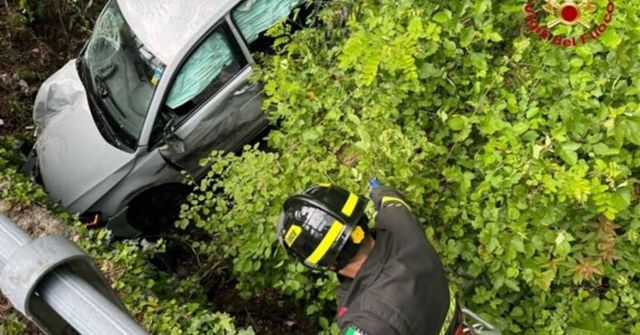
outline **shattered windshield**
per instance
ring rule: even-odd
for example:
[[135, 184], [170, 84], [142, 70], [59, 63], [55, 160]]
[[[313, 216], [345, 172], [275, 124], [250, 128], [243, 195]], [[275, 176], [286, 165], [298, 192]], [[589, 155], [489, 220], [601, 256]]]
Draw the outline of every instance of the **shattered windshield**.
[[88, 89], [92, 95], [105, 119], [121, 142], [132, 148], [137, 145], [152, 98], [165, 67], [135, 36], [126, 22], [118, 6], [116, 1], [111, 1], [107, 6], [98, 20], [93, 34], [88, 44], [82, 62], [91, 84]]

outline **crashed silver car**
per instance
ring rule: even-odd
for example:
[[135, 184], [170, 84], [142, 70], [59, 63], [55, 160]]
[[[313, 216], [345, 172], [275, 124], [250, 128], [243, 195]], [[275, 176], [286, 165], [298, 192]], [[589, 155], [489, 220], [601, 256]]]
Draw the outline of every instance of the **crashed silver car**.
[[261, 110], [260, 86], [248, 80], [252, 76], [253, 54], [270, 48], [270, 38], [263, 33], [302, 5], [303, 0], [152, 0], [112, 0], [106, 5], [97, 22], [92, 36], [79, 57], [69, 62], [42, 85], [35, 101], [34, 118], [37, 128], [37, 142], [28, 166], [49, 193], [70, 211], [81, 213], [90, 224], [105, 223], [117, 236], [130, 237], [160, 225], [178, 211], [180, 201], [189, 191], [180, 183], [182, 169], [198, 179], [204, 172], [198, 161], [214, 149], [232, 151], [239, 149], [267, 127], [268, 122]]

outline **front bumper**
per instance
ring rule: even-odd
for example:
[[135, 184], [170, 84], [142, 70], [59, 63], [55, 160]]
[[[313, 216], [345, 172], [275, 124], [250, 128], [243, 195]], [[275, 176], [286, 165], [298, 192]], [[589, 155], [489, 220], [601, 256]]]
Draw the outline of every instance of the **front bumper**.
[[[92, 223], [91, 220], [95, 220], [95, 216], [98, 212], [83, 213], [80, 217], [80, 221], [87, 224], [90, 224], [90, 226], [101, 227], [105, 224], [109, 230], [111, 230], [115, 237], [122, 238], [131, 238], [142, 234], [127, 223], [126, 212], [129, 206], [126, 206], [113, 216], [109, 218], [101, 218], [99, 222]], [[21, 167], [20, 171], [30, 177], [32, 181], [40, 185], [44, 186], [42, 181], [37, 153], [34, 147], [29, 153], [26, 161]]]

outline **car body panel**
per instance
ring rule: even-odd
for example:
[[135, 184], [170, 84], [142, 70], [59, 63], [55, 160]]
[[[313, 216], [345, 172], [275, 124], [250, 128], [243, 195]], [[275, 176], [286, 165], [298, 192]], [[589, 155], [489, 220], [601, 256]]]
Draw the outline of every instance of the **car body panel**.
[[130, 202], [139, 195], [148, 190], [168, 184], [180, 183], [182, 179], [182, 175], [180, 171], [166, 161], [159, 152], [159, 149], [155, 149], [147, 154], [140, 156], [135, 165], [125, 179], [116, 185], [93, 205], [89, 210], [102, 213], [107, 219], [107, 227], [112, 231], [114, 236], [119, 237], [129, 237], [137, 235], [139, 232], [133, 228], [127, 218], [127, 210]]
[[204, 168], [199, 163], [202, 157], [206, 157], [212, 150], [232, 151], [236, 149], [238, 143], [245, 143], [255, 130], [266, 126], [267, 121], [260, 108], [261, 103], [260, 92], [257, 84], [253, 84], [247, 81], [253, 72], [250, 66], [247, 66], [225, 87], [206, 103], [190, 118], [176, 130], [175, 134], [184, 145], [184, 153], [177, 152], [169, 146], [165, 146], [161, 152], [165, 157], [188, 172], [195, 177], [199, 176]]
[[89, 193], [99, 193], [103, 194], [125, 177], [135, 162], [135, 155], [116, 148], [107, 143], [101, 135], [93, 118], [87, 101], [86, 92], [78, 75], [74, 61], [70, 61], [43, 84], [36, 99], [34, 118], [41, 132], [38, 137], [36, 145], [41, 176], [45, 187], [52, 197], [60, 201], [62, 205], [73, 211], [83, 212], [98, 199], [89, 195]]

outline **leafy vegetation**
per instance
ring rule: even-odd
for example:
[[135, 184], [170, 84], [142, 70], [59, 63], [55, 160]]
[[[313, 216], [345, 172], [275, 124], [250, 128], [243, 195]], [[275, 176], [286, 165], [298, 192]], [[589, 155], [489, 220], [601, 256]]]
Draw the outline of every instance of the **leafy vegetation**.
[[[228, 261], [241, 297], [261, 296], [273, 290], [292, 297], [328, 332], [334, 331], [336, 277], [310, 272], [286, 256], [276, 243], [273, 230], [282, 202], [290, 193], [319, 182], [331, 182], [366, 194], [366, 180], [372, 176], [403, 191], [445, 264], [449, 278], [462, 303], [498, 324], [507, 334], [595, 334], [640, 333], [640, 260], [639, 249], [640, 209], [638, 177], [640, 170], [640, 62], [640, 0], [616, 2], [615, 17], [602, 37], [571, 49], [546, 43], [527, 28], [522, 0], [466, 0], [445, 2], [397, 0], [338, 0], [328, 3], [318, 18], [321, 24], [289, 34], [286, 25], [277, 26], [271, 33], [278, 37], [279, 53], [265, 60], [255, 79], [264, 82], [267, 99], [264, 107], [277, 127], [268, 137], [268, 150], [250, 146], [240, 155], [214, 153], [202, 162], [212, 164], [207, 178], [192, 185], [197, 189], [183, 207], [179, 226], [202, 229], [207, 237], [187, 241], [201, 260], [200, 271], [181, 278], [160, 272], [148, 261], [166, 248], [166, 242], [115, 242], [103, 231], [85, 230], [56, 208], [61, 219], [74, 227], [74, 238], [95, 257], [137, 319], [158, 334], [252, 332], [236, 328], [230, 315], [218, 312], [207, 301], [200, 281]], [[15, 171], [19, 158], [15, 141], [0, 139], [0, 189], [2, 199], [27, 206], [44, 205], [56, 209], [41, 190]], [[22, 333], [26, 326], [12, 313], [0, 320], [0, 332]], [[38, 6], [25, 1], [27, 18], [38, 20]], [[557, 27], [559, 33], [579, 34], [584, 27]], [[601, 10], [609, 2], [594, 0]]]
[[[321, 15], [323, 25], [288, 36], [281, 30], [272, 31], [284, 46], [278, 55], [268, 60], [259, 74], [268, 97], [265, 108], [280, 127], [269, 136], [269, 152], [248, 148], [240, 157], [215, 153], [204, 163], [212, 163], [212, 170], [183, 209], [181, 226], [195, 225], [211, 233], [219, 243], [194, 245], [201, 253], [223, 254], [234, 260], [233, 272], [247, 296], [272, 286], [305, 302], [308, 314], [317, 317], [328, 330], [331, 320], [336, 279], [312, 274], [286, 257], [276, 244], [273, 228], [285, 197], [314, 183], [329, 181], [366, 194], [366, 180], [372, 175], [404, 192], [441, 256], [462, 303], [497, 323], [506, 333], [541, 334], [575, 334], [638, 333], [640, 300], [638, 241], [640, 218], [638, 187], [640, 131], [640, 64], [634, 58], [640, 51], [639, 1], [616, 2], [615, 18], [600, 39], [570, 49], [544, 42], [527, 29], [522, 1], [471, 0], [444, 2], [396, 0], [333, 1]], [[582, 27], [563, 28], [565, 33], [580, 34]], [[595, 1], [601, 10], [608, 1]]]
[[[206, 299], [204, 288], [199, 283], [198, 278], [191, 277], [179, 278], [167, 273], [160, 272], [149, 260], [165, 252], [166, 242], [162, 240], [156, 242], [142, 241], [113, 241], [107, 230], [88, 230], [48, 198], [40, 186], [35, 185], [23, 175], [15, 171], [15, 167], [22, 163], [22, 157], [16, 153], [20, 142], [11, 138], [0, 138], [0, 207], [4, 211], [8, 209], [8, 215], [34, 217], [36, 212], [36, 207], [43, 206], [54, 210], [46, 217], [40, 217], [24, 227], [37, 236], [47, 224], [73, 228], [68, 235], [96, 260], [100, 268], [134, 317], [150, 331], [155, 334], [233, 334], [244, 335], [255, 334], [251, 328], [245, 329], [236, 326], [232, 317], [226, 313], [213, 311]], [[20, 334], [36, 332], [35, 328], [26, 322], [16, 313], [8, 310], [6, 302], [0, 297], [0, 334]]]

